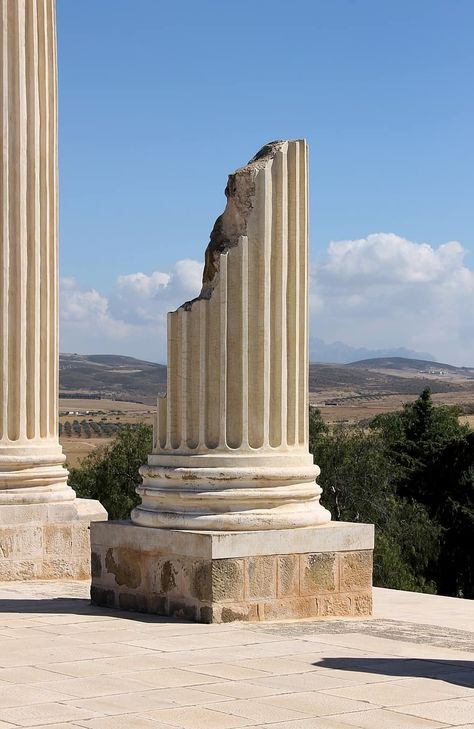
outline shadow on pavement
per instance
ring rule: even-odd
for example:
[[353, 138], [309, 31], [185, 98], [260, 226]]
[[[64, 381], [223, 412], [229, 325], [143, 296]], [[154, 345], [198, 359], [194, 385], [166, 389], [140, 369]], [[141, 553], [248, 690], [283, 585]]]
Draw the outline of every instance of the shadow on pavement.
[[474, 688], [474, 661], [451, 659], [420, 659], [398, 658], [354, 658], [348, 657], [330, 658], [326, 657], [313, 664], [316, 668], [334, 669], [355, 672], [362, 672], [390, 676], [397, 678], [431, 678], [441, 680], [453, 684], [469, 688]]

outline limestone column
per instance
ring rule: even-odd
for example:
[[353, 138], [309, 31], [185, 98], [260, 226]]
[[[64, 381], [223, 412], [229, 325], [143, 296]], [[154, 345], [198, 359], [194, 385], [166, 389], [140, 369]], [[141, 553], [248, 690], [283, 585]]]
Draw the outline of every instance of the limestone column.
[[168, 315], [168, 380], [166, 396], [158, 400], [153, 452], [141, 470], [143, 483], [138, 489], [142, 502], [132, 513], [132, 522], [142, 526], [206, 530], [265, 530], [319, 525], [330, 521], [330, 513], [319, 504], [321, 489], [316, 482], [319, 471], [308, 448], [308, 174], [306, 141], [268, 143], [247, 165], [230, 175], [226, 189], [227, 203], [225, 211], [216, 221], [207, 250], [201, 295]]
[[0, 504], [69, 501], [76, 497], [67, 484], [67, 472], [63, 465], [64, 459], [58, 438], [57, 406], [58, 388], [58, 278], [57, 153], [57, 111], [55, 17], [53, 0], [1, 0], [1, 57], [2, 139], [0, 181], [2, 200], [0, 303], [1, 372], [0, 393]]
[[[15, 578], [15, 557], [20, 576], [50, 577], [44, 565], [53, 559], [53, 541], [69, 577], [83, 574], [72, 566], [78, 554], [69, 531], [62, 545], [60, 524], [89, 518], [104, 518], [105, 512], [97, 502], [78, 501], [67, 483], [68, 474], [58, 436], [58, 207], [57, 104], [55, 0], [0, 0], [1, 112], [2, 143], [0, 153], [1, 228], [0, 233], [0, 462], [0, 579]], [[50, 576], [61, 576], [61, 568], [56, 565]], [[9, 524], [15, 524], [12, 534], [8, 532]]]

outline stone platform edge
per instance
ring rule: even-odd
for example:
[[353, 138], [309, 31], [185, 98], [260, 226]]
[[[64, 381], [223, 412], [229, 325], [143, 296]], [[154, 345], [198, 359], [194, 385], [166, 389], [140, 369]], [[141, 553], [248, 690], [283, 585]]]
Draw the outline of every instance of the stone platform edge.
[[92, 571], [91, 599], [95, 605], [156, 614], [182, 617], [204, 623], [326, 617], [365, 617], [372, 615], [372, 560], [374, 540], [374, 525], [336, 522], [312, 528], [251, 532], [209, 532], [166, 530], [135, 526], [130, 521], [95, 523], [91, 525]]
[[67, 503], [0, 505], [0, 581], [39, 580], [88, 580], [91, 574], [90, 545], [90, 522], [98, 520], [107, 520], [107, 513], [98, 501], [86, 499], [77, 499]]

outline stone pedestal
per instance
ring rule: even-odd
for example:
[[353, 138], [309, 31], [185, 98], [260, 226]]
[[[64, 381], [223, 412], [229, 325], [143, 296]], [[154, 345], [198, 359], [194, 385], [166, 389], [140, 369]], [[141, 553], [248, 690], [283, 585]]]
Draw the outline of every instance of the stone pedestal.
[[63, 579], [89, 579], [91, 571], [90, 556], [90, 521], [106, 519], [105, 511], [99, 502], [91, 500], [76, 499], [68, 503], [59, 503], [19, 505], [4, 505], [0, 507], [0, 581]]
[[142, 528], [127, 521], [92, 524], [92, 563], [93, 577], [92, 598], [93, 604], [162, 615], [178, 616], [206, 623], [230, 622], [235, 620], [250, 621], [338, 616], [369, 616], [372, 609], [372, 570], [373, 526], [364, 524], [332, 523], [314, 528], [243, 532], [184, 531]]
[[322, 490], [316, 481], [320, 471], [308, 448], [308, 227], [307, 146], [305, 140], [272, 142], [264, 147], [248, 164], [229, 176], [226, 192], [227, 206], [214, 226], [206, 253], [201, 295], [168, 315], [168, 393], [158, 400], [152, 453], [140, 471], [144, 482], [137, 489], [142, 501], [131, 513], [131, 522], [94, 525], [92, 533], [93, 567], [92, 599], [95, 603], [164, 614], [180, 614], [202, 622], [370, 614], [373, 536], [371, 526], [329, 524], [331, 515], [320, 502]]
[[[79, 503], [67, 482], [68, 474], [58, 436], [58, 238], [57, 171], [57, 100], [55, 0], [4, 0], [0, 5], [0, 26], [2, 31], [0, 89], [2, 104], [0, 163], [1, 222], [0, 233], [0, 579], [55, 576], [81, 577], [85, 575], [85, 558], [86, 521], [107, 517], [99, 502]], [[70, 537], [63, 541], [59, 535], [71, 523]], [[53, 553], [57, 559], [55, 570], [46, 564]]]

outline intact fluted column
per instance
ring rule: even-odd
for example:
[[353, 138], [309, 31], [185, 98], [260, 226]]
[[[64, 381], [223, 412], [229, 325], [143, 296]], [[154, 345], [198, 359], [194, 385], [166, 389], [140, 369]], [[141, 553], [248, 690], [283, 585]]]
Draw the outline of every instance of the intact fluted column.
[[57, 408], [58, 385], [58, 259], [57, 96], [55, 0], [0, 0], [1, 24], [1, 115], [2, 135], [0, 178], [2, 205], [0, 260], [0, 504], [61, 502], [74, 500], [76, 494], [67, 484], [67, 473], [58, 437]]
[[258, 530], [313, 526], [329, 522], [330, 513], [320, 505], [321, 489], [316, 482], [319, 471], [308, 448], [308, 246], [307, 146], [305, 140], [272, 142], [264, 147], [247, 165], [228, 177], [226, 210], [216, 221], [207, 250], [201, 295], [168, 316], [168, 394], [158, 401], [153, 452], [141, 470], [143, 484], [137, 489], [143, 502], [132, 513], [132, 521], [143, 526], [207, 530]]

